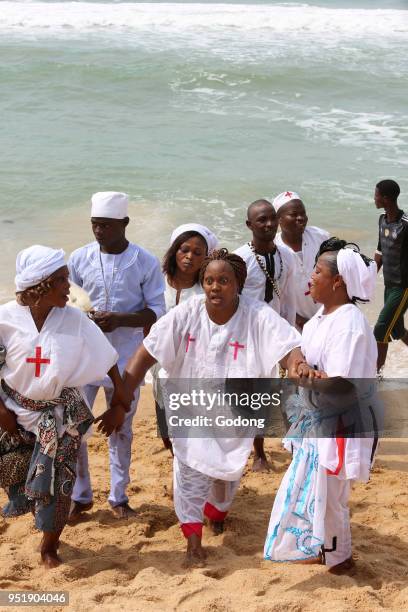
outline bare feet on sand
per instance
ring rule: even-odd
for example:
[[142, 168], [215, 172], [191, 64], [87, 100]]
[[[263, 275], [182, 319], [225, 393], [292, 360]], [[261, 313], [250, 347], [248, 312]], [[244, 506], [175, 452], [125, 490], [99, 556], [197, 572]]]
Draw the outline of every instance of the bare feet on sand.
[[127, 502], [125, 502], [117, 506], [112, 507], [112, 510], [116, 517], [120, 519], [126, 519], [133, 518], [137, 516], [137, 512], [131, 508]]
[[303, 564], [307, 565], [312, 564], [322, 564], [322, 559], [319, 555], [319, 557], [316, 557], [308, 559], [304, 559], [294, 560], [289, 563], [296, 564]]
[[83, 518], [84, 513], [92, 509], [93, 505], [93, 502], [84, 503], [76, 501], [72, 501], [71, 506], [70, 513], [68, 517], [67, 524], [74, 524]]
[[195, 533], [188, 538], [186, 557], [183, 565], [187, 568], [198, 568], [207, 566], [205, 561], [207, 554], [201, 544], [201, 539]]
[[56, 551], [42, 551], [41, 554], [41, 563], [44, 567], [48, 569], [52, 569], [58, 567], [62, 562]]
[[253, 461], [252, 470], [252, 471], [257, 472], [268, 472], [271, 470], [271, 466], [268, 461], [266, 457], [267, 456], [255, 456]]
[[335, 575], [351, 574], [355, 573], [356, 569], [356, 565], [352, 557], [351, 557], [336, 565], [329, 568], [328, 572]]
[[41, 562], [47, 569], [51, 569], [57, 567], [61, 564], [61, 560], [57, 553], [61, 531], [56, 532], [44, 532], [43, 535], [40, 552], [41, 556]]
[[223, 533], [224, 531], [224, 521], [218, 521], [210, 520], [209, 519], [208, 524], [214, 535], [219, 535]]

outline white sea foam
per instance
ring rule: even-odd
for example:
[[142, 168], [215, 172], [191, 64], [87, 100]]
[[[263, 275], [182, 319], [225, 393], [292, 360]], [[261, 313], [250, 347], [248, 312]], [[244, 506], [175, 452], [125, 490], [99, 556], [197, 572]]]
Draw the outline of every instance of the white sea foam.
[[76, 2], [53, 3], [47, 2], [10, 2], [0, 2], [0, 31], [19, 33], [44, 33], [63, 37], [92, 32], [104, 32], [113, 36], [120, 30], [131, 32], [151, 30], [174, 33], [190, 31], [200, 31], [204, 37], [215, 33], [255, 31], [285, 35], [330, 37], [360, 39], [365, 36], [374, 36], [378, 39], [385, 37], [408, 39], [408, 15], [406, 11], [398, 10], [333, 9], [310, 6], [264, 5], [243, 4], [235, 5], [231, 4], [121, 3], [116, 4]]

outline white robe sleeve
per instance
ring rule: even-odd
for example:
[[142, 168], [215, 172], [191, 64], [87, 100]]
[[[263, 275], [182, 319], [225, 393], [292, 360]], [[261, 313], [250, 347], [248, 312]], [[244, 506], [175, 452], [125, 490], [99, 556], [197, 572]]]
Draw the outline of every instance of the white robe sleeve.
[[82, 287], [83, 283], [82, 279], [78, 273], [76, 268], [74, 259], [72, 255], [71, 255], [68, 260], [67, 264], [69, 271], [69, 279], [78, 286]]
[[331, 335], [325, 347], [324, 352], [325, 371], [329, 377], [359, 378], [363, 378], [367, 376], [366, 360], [369, 356], [370, 348], [365, 334], [356, 332], [354, 329], [337, 334]]
[[270, 308], [264, 308], [260, 314], [258, 328], [259, 355], [262, 362], [263, 370], [267, 376], [273, 376], [275, 366], [292, 350], [301, 345], [301, 337], [297, 330]]
[[285, 248], [284, 257], [284, 264], [286, 267], [286, 277], [285, 284], [281, 286], [280, 305], [280, 314], [290, 325], [294, 326], [296, 321], [296, 279], [295, 272], [297, 263], [295, 259], [296, 256], [289, 252]]
[[154, 257], [150, 256], [146, 263], [145, 273], [141, 285], [146, 308], [148, 308], [153, 311], [158, 319], [166, 312], [165, 300], [164, 298], [165, 284], [163, 275], [160, 269], [159, 261]]
[[104, 378], [107, 373], [116, 363], [118, 359], [118, 354], [98, 326], [83, 313], [78, 311], [81, 316], [80, 321], [80, 335], [83, 341], [83, 348], [81, 356], [77, 361], [75, 371], [70, 382], [70, 386], [83, 386], [96, 380]]
[[152, 326], [148, 335], [143, 341], [144, 346], [150, 354], [165, 370], [169, 370], [174, 363], [179, 348], [182, 340], [182, 322], [185, 317], [186, 305], [188, 301], [171, 309], [168, 313], [163, 316]]

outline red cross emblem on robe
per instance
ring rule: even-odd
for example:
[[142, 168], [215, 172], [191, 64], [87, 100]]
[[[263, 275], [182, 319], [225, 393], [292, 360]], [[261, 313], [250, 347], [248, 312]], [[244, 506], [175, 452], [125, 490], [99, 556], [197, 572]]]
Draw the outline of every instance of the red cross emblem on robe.
[[41, 354], [42, 350], [42, 347], [36, 347], [35, 350], [35, 357], [30, 357], [26, 358], [26, 362], [35, 364], [35, 377], [40, 377], [41, 375], [41, 365], [44, 364], [48, 364], [50, 363], [50, 359], [46, 358], [42, 358]]

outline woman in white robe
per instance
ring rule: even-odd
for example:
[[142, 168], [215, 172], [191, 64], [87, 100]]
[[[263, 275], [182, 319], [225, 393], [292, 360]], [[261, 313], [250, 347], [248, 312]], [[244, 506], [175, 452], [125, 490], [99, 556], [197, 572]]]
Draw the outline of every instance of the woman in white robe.
[[90, 428], [93, 418], [80, 387], [109, 372], [115, 387], [115, 393], [111, 408], [99, 418], [99, 429], [108, 435], [121, 427], [127, 406], [124, 400], [122, 383], [116, 364], [118, 356], [97, 326], [80, 310], [66, 306], [69, 290], [68, 271], [62, 251], [36, 245], [20, 252], [17, 258], [16, 300], [0, 306], [0, 343], [6, 350], [6, 359], [1, 369], [0, 410], [0, 484], [8, 494], [9, 502], [2, 511], [4, 517], [16, 516], [31, 511], [35, 514], [36, 527], [43, 531], [41, 558], [46, 567], [55, 567], [60, 561], [57, 552], [60, 534], [67, 520], [76, 472], [76, 459], [82, 436]]
[[[125, 386], [129, 393], [133, 392], [145, 372], [153, 363], [159, 362], [168, 378], [183, 379], [267, 378], [273, 376], [275, 365], [280, 362], [292, 369], [302, 360], [299, 349], [300, 337], [292, 327], [264, 303], [240, 295], [246, 278], [246, 263], [238, 256], [222, 248], [206, 258], [200, 272], [200, 280], [205, 292], [204, 296], [194, 296], [184, 303], [174, 308], [154, 324], [143, 345], [130, 361], [126, 369]], [[222, 522], [228, 511], [251, 450], [253, 436], [244, 438], [194, 437], [194, 431], [190, 430], [190, 437], [174, 437], [174, 500], [176, 513], [187, 541], [187, 563], [202, 564], [205, 556], [201, 543], [204, 514], [212, 521]]]
[[[165, 295], [166, 312], [195, 295], [202, 294], [203, 290], [199, 281], [199, 272], [205, 257], [217, 247], [217, 238], [207, 227], [196, 223], [188, 223], [177, 227], [172, 233], [169, 248], [163, 258], [162, 270], [165, 276]], [[157, 416], [160, 430], [165, 429], [163, 420], [164, 414], [164, 404], [158, 379], [160, 366], [156, 364], [152, 369], [153, 379], [153, 392]], [[172, 447], [169, 437], [163, 436], [163, 442], [165, 447], [172, 451]]]
[[[293, 458], [278, 490], [272, 510], [264, 552], [265, 558], [274, 561], [290, 561], [319, 562], [323, 551], [325, 563], [333, 574], [348, 571], [354, 564], [351, 553], [351, 538], [348, 503], [351, 480], [367, 481], [377, 441], [372, 438], [319, 438], [305, 437], [293, 443]], [[377, 352], [374, 336], [365, 317], [356, 304], [357, 300], [365, 302], [373, 297], [376, 277], [375, 263], [350, 248], [345, 248], [346, 242], [333, 238], [322, 243], [311, 279], [311, 296], [322, 306], [304, 327], [302, 337], [302, 352], [310, 367], [320, 372], [322, 376], [361, 379], [375, 379]]]

